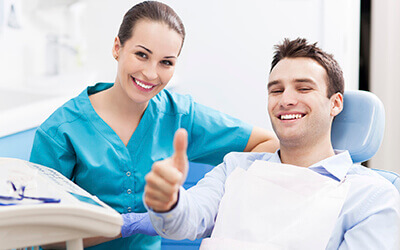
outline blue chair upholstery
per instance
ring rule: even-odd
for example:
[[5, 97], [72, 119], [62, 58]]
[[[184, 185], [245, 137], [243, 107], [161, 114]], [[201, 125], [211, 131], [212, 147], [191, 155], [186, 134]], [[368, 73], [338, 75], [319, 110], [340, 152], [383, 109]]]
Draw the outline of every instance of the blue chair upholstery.
[[350, 152], [353, 162], [363, 162], [368, 160], [376, 153], [380, 146], [383, 138], [385, 123], [385, 111], [382, 103], [377, 96], [370, 92], [357, 90], [359, 91], [346, 91], [344, 95], [344, 107], [341, 113], [333, 120], [331, 138], [334, 149], [346, 149]]
[[[384, 133], [385, 121], [385, 112], [383, 104], [376, 95], [370, 92], [357, 90], [355, 91], [346, 91], [344, 94], [344, 107], [341, 113], [334, 119], [332, 126], [331, 138], [334, 149], [346, 149], [350, 152], [353, 162], [357, 163], [366, 161], [373, 157], [378, 150], [382, 142]], [[398, 174], [389, 171], [373, 169], [382, 176], [390, 181], [400, 191], [400, 178]]]

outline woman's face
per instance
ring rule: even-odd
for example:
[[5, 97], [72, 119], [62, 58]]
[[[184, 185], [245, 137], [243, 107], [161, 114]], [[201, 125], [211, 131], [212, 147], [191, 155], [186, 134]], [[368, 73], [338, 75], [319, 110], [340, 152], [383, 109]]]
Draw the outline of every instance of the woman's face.
[[164, 23], [145, 20], [140, 20], [134, 27], [132, 37], [121, 46], [118, 36], [115, 40], [113, 48], [113, 54], [118, 62], [118, 70], [115, 85], [119, 84], [130, 99], [136, 103], [146, 103], [163, 89], [172, 77], [180, 50], [182, 43], [182, 37], [175, 31], [171, 29]]

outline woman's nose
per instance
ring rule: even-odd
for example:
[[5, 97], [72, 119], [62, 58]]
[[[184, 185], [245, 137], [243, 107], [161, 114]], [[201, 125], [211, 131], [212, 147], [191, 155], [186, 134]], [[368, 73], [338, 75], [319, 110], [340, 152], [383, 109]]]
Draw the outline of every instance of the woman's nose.
[[158, 64], [149, 62], [149, 63], [146, 64], [142, 71], [142, 73], [149, 81], [154, 80], [156, 79], [158, 75], [157, 72], [157, 65]]

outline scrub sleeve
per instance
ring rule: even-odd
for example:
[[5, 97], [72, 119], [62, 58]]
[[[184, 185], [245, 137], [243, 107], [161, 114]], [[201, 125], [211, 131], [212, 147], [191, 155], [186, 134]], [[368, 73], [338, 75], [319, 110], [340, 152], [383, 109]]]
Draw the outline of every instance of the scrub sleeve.
[[[118, 136], [97, 114], [90, 103], [89, 95], [99, 92], [111, 87], [112, 83], [99, 83], [94, 86], [90, 87], [55, 111], [37, 130], [34, 141], [30, 161], [55, 169], [70, 179], [90, 193], [100, 199], [120, 213], [139, 212], [146, 212], [142, 199], [145, 182], [144, 177], [151, 169], [152, 163], [170, 157], [173, 153], [172, 143], [175, 131], [180, 128], [185, 128], [188, 132], [188, 157], [190, 161], [215, 165], [221, 163], [224, 155], [232, 151], [243, 151], [246, 146], [252, 130], [251, 126], [232, 117], [197, 103], [188, 95], [181, 95], [164, 90], [150, 100], [149, 104], [139, 124], [126, 147]], [[92, 247], [87, 249], [160, 249], [160, 237], [138, 234], [127, 238], [121, 238]]]

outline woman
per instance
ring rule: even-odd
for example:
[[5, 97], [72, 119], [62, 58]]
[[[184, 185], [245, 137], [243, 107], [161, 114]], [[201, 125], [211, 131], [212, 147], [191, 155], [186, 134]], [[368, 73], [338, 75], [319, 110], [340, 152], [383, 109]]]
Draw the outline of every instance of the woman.
[[[173, 152], [172, 142], [175, 131], [179, 128], [185, 128], [189, 135], [188, 156], [190, 161], [212, 164], [218, 164], [226, 153], [233, 151], [249, 151], [253, 150], [274, 151], [277, 147], [277, 142], [271, 133], [251, 126], [231, 117], [196, 103], [190, 97], [171, 93], [164, 89], [172, 75], [185, 38], [184, 26], [175, 12], [165, 4], [151, 1], [137, 4], [126, 13], [113, 46], [112, 53], [118, 64], [118, 70], [114, 84], [100, 83], [88, 88], [77, 97], [64, 104], [41, 125], [36, 134], [30, 161], [55, 169], [121, 213], [146, 212], [142, 200], [144, 185], [144, 177], [150, 170], [153, 162], [169, 157]], [[139, 234], [130, 237], [118, 239], [96, 246], [96, 249], [156, 249], [160, 247], [160, 238]], [[97, 238], [92, 241], [85, 241], [85, 246], [96, 244], [111, 239]]]

